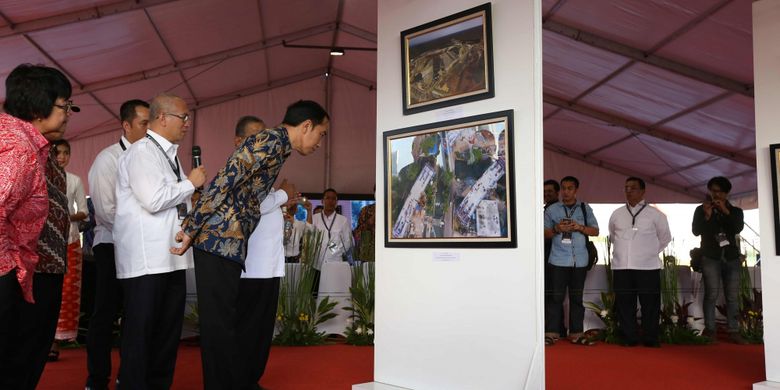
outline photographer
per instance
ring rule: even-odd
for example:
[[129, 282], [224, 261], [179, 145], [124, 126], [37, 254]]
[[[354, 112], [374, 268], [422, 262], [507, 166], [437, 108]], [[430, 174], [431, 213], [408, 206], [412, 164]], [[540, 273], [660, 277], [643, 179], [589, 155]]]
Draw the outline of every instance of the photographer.
[[703, 305], [705, 325], [702, 335], [716, 342], [715, 307], [722, 282], [726, 301], [728, 329], [730, 340], [735, 343], [744, 344], [745, 340], [741, 337], [737, 318], [739, 309], [740, 251], [737, 235], [741, 232], [744, 226], [743, 217], [743, 210], [730, 204], [727, 199], [732, 186], [727, 178], [720, 176], [711, 178], [707, 185], [709, 192], [704, 203], [695, 209], [692, 225], [693, 235], [701, 236], [702, 270], [705, 292]]

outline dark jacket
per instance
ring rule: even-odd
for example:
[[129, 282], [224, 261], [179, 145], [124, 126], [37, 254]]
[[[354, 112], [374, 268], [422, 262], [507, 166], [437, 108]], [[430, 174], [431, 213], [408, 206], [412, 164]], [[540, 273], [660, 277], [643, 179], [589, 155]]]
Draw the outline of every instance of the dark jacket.
[[[709, 221], [705, 220], [705, 214], [702, 205], [698, 206], [695, 210], [692, 225], [692, 231], [694, 235], [701, 236], [701, 248], [703, 256], [716, 259], [721, 259], [721, 254], [728, 260], [735, 260], [739, 258], [740, 254], [740, 248], [736, 235], [742, 231], [744, 226], [743, 215], [743, 209], [734, 206], [727, 202], [726, 205], [730, 212], [729, 216], [719, 212], [714, 209], [711, 217]], [[724, 233], [729, 242], [729, 246], [721, 247], [717, 238], [719, 233]]]

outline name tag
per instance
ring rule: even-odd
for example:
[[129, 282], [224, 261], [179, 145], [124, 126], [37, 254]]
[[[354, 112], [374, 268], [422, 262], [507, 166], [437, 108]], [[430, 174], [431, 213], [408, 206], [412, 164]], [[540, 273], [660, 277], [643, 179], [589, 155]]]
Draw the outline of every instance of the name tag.
[[187, 213], [187, 208], [186, 204], [182, 203], [181, 203], [177, 205], [176, 206], [177, 212], [179, 220], [183, 220], [186, 218], [188, 211]]

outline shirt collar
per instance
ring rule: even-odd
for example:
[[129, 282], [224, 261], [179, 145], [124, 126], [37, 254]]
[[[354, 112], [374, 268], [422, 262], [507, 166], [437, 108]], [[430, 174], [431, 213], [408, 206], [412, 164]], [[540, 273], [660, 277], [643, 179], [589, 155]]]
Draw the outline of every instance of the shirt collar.
[[631, 207], [630, 204], [626, 203], [626, 204], [630, 210], [631, 209], [633, 211], [645, 206], [646, 205], [646, 201], [643, 199], [639, 201], [635, 206]]
[[50, 143], [31, 123], [15, 117], [9, 114], [2, 114], [7, 116], [13, 120], [18, 122], [33, 143], [34, 146], [39, 150], [49, 147]]
[[127, 138], [123, 135], [120, 137], [120, 141], [121, 140], [123, 144], [124, 142], [125, 147], [129, 147], [131, 144]]
[[165, 138], [159, 134], [148, 128], [147, 134], [151, 136], [166, 152], [170, 157], [175, 157], [178, 145], [172, 143]]

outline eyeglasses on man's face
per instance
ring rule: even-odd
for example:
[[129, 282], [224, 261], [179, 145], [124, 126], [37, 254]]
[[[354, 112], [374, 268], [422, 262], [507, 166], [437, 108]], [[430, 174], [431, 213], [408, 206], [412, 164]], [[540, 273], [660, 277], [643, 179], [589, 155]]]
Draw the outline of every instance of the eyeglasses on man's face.
[[162, 114], [176, 117], [180, 119], [184, 122], [188, 122], [190, 119], [190, 118], [189, 114], [179, 114], [167, 113]]
[[80, 108], [74, 104], [72, 100], [67, 100], [64, 104], [60, 105], [55, 103], [54, 106], [59, 108], [63, 110], [67, 113], [74, 112], [79, 112]]

